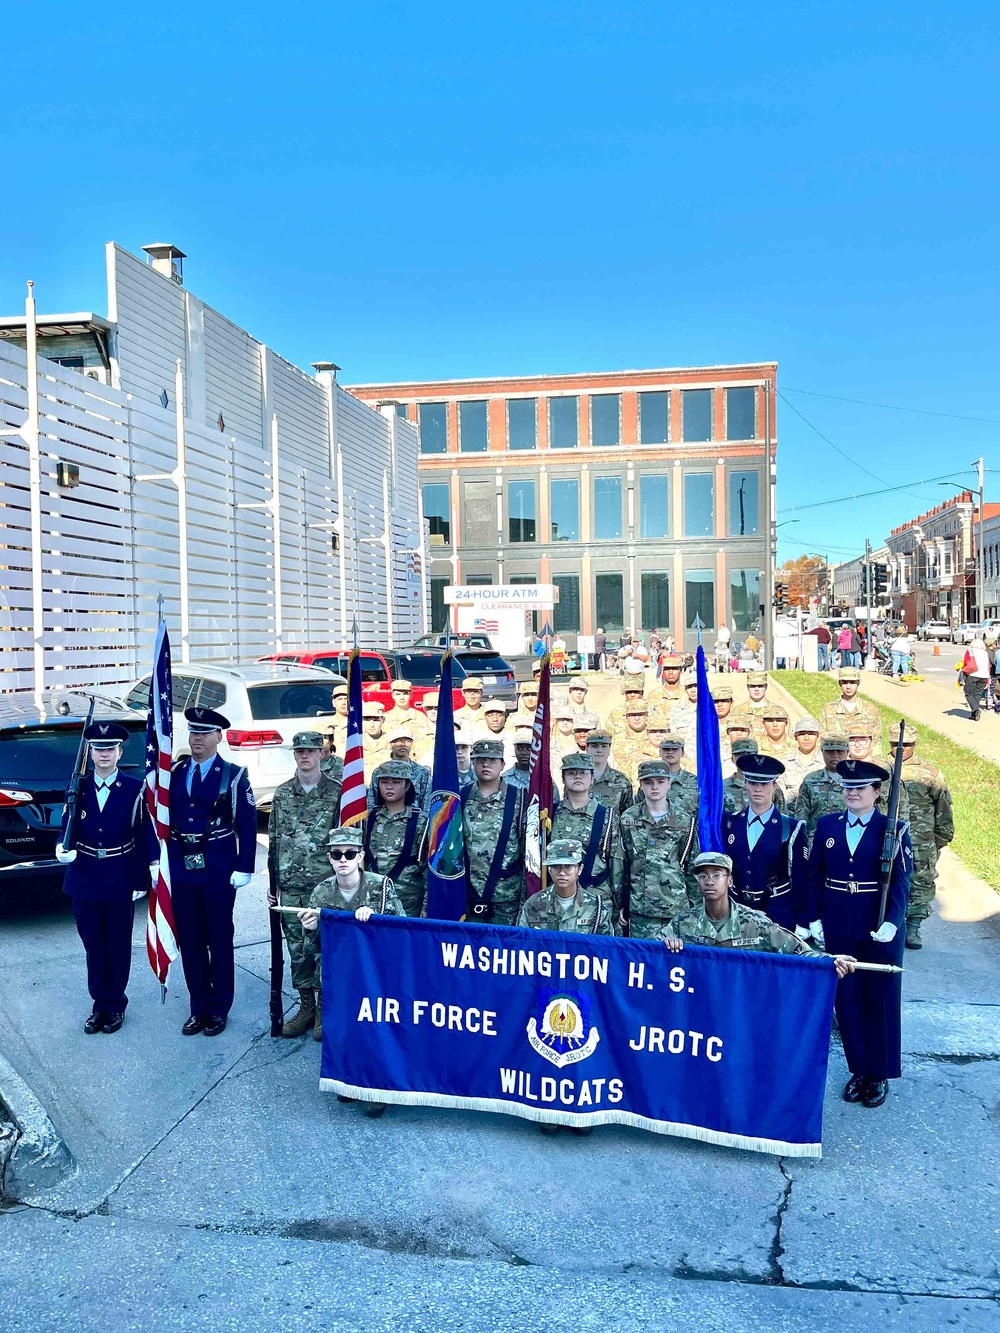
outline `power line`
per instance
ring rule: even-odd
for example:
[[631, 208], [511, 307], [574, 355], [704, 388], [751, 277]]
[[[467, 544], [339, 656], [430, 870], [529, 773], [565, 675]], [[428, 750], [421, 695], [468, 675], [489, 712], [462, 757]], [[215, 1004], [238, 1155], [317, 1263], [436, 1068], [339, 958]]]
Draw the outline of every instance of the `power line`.
[[891, 405], [818, 392], [792, 388], [784, 385], [782, 390], [825, 399], [888, 410], [984, 424], [1000, 424], [1000, 419], [983, 418], [896, 405]]
[[833, 505], [899, 491], [907, 491], [909, 486], [929, 484], [939, 481], [951, 481], [961, 477], [962, 473], [951, 473], [943, 476], [926, 479], [920, 479], [894, 487], [884, 487], [880, 490], [863, 493], [856, 493], [834, 499], [786, 508], [779, 511], [782, 515]]

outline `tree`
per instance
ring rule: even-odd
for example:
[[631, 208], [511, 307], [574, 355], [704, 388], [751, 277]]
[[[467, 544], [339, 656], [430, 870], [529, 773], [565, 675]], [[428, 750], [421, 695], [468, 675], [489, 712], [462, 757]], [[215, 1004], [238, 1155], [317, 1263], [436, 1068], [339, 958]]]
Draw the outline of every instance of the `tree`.
[[819, 597], [825, 584], [827, 568], [825, 558], [817, 554], [804, 554], [788, 562], [775, 575], [776, 580], [788, 585], [788, 599], [791, 606], [809, 609], [811, 598]]

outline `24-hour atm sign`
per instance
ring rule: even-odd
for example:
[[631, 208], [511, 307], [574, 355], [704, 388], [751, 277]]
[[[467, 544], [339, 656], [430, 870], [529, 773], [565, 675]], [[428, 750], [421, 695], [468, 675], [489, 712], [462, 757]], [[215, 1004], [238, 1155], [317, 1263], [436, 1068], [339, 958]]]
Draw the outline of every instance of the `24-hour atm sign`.
[[559, 599], [557, 586], [548, 584], [529, 585], [461, 585], [445, 586], [444, 598], [445, 604], [487, 606], [496, 609], [552, 609]]

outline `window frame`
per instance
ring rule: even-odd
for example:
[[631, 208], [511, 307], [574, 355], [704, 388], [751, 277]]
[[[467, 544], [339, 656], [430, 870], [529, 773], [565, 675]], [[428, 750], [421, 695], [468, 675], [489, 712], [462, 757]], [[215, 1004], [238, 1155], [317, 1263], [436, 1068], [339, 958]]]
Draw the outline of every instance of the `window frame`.
[[[538, 444], [538, 397], [515, 397], [506, 399], [507, 448], [511, 451], [526, 452], [537, 450]], [[511, 425], [511, 411], [515, 404], [528, 404], [532, 404], [532, 441], [530, 445], [515, 445], [512, 438]]]
[[[579, 410], [579, 395], [554, 395], [547, 398], [548, 409], [548, 444], [550, 450], [562, 451], [580, 447]], [[553, 418], [554, 404], [573, 403], [573, 430], [574, 436], [572, 444], [555, 444], [555, 424]]]
[[[489, 415], [489, 399], [469, 399], [458, 401], [458, 452], [462, 454], [481, 454], [489, 452], [490, 444]], [[482, 408], [484, 432], [482, 447], [467, 447], [465, 441], [466, 426], [464, 420], [465, 414], [474, 408]]]
[[[417, 418], [419, 449], [421, 456], [440, 456], [448, 453], [448, 401], [440, 400], [417, 403]], [[425, 411], [429, 412], [433, 408], [440, 408], [443, 413], [444, 436], [442, 449], [425, 447], [425, 434], [423, 418]]]
[[[713, 388], [689, 388], [681, 390], [681, 442], [686, 443], [711, 443], [713, 439]], [[708, 436], [700, 437], [689, 436], [687, 426], [687, 404], [689, 400], [689, 395], [707, 395], [708, 407]]]
[[[622, 440], [622, 396], [620, 392], [604, 392], [600, 393], [590, 393], [589, 401], [590, 444], [592, 448], [617, 448], [621, 446]], [[614, 398], [617, 400], [616, 425], [616, 438], [610, 442], [599, 442], [595, 435], [595, 419], [594, 412], [595, 404]]]
[[[683, 512], [682, 522], [684, 538], [695, 540], [706, 540], [714, 537], [716, 529], [716, 511], [715, 478], [714, 470], [698, 469], [685, 470], [682, 478], [683, 494], [682, 492]], [[702, 477], [707, 478], [709, 483], [711, 503], [710, 512], [710, 524], [707, 531], [691, 532], [688, 517], [689, 510], [688, 487], [689, 480]]]
[[[561, 544], [565, 542], [579, 542], [581, 537], [580, 480], [579, 476], [569, 477], [554, 476], [550, 473], [549, 478], [549, 541], [553, 544]], [[554, 521], [555, 515], [555, 503], [553, 491], [557, 485], [575, 488], [575, 514], [574, 535], [569, 537], [555, 536], [556, 525]]]
[[[514, 545], [537, 544], [539, 535], [537, 483], [535, 478], [516, 477], [507, 479], [507, 544]], [[515, 488], [530, 488], [532, 513], [530, 518], [522, 516], [515, 518], [512, 502]], [[514, 536], [514, 523], [520, 524], [522, 535], [526, 524], [531, 523], [531, 536]]]
[[[606, 474], [598, 473], [592, 475], [592, 541], [623, 541], [625, 523], [624, 518], [624, 489], [622, 476], [618, 474]], [[618, 489], [618, 530], [616, 534], [603, 536], [598, 533], [598, 506], [597, 487], [600, 482], [612, 482], [616, 484]]]

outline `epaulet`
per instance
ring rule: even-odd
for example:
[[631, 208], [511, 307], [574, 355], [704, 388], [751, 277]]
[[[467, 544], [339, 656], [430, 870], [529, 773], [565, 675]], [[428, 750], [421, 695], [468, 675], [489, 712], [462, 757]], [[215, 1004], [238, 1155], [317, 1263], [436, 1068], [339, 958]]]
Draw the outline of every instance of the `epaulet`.
[[171, 772], [178, 770], [181, 766], [185, 764], [189, 756], [184, 756], [172, 762], [171, 768]]

